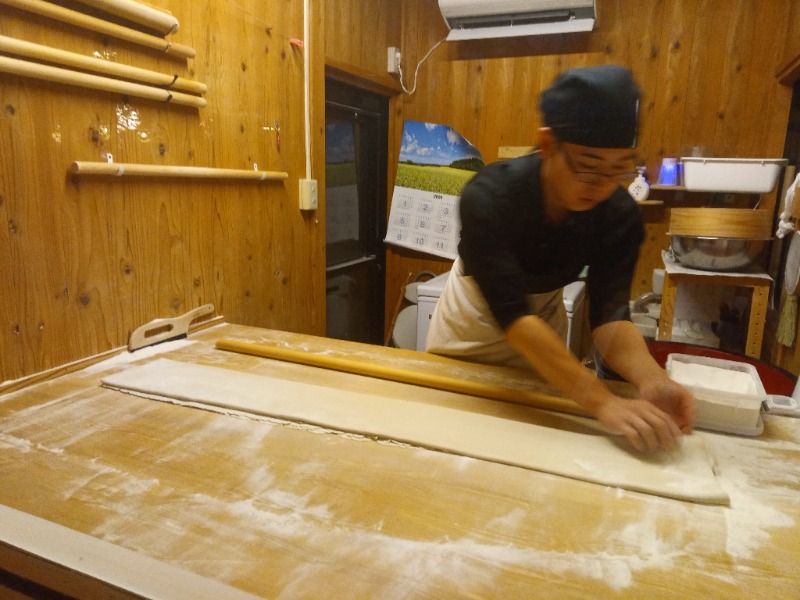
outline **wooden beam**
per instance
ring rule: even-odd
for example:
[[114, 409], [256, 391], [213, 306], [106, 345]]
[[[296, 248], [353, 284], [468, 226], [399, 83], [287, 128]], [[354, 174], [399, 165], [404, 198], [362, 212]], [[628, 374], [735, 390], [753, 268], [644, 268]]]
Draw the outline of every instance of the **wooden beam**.
[[199, 94], [207, 93], [207, 86], [203, 83], [168, 74], [117, 63], [97, 58], [12, 38], [7, 36], [0, 35], [0, 51], [19, 56], [55, 63], [62, 65], [155, 85], [168, 89], [174, 89], [187, 91]]
[[130, 21], [148, 27], [166, 35], [178, 31], [179, 23], [175, 17], [166, 12], [133, 0], [78, 0], [79, 2], [95, 7], [108, 13], [120, 16]]
[[781, 84], [792, 87], [800, 77], [800, 54], [789, 58], [779, 67], [776, 73], [776, 77]]
[[179, 44], [174, 44], [170, 41], [126, 27], [122, 26], [41, 0], [0, 0], [0, 4], [9, 6], [73, 25], [115, 37], [130, 42], [185, 58], [193, 58], [197, 55], [193, 48]]
[[288, 173], [275, 171], [262, 171], [242, 169], [232, 169], [186, 166], [155, 165], [127, 163], [74, 161], [69, 168], [69, 173], [83, 175], [118, 176], [174, 177], [214, 179], [230, 179], [259, 181], [274, 180], [284, 180], [288, 178]]
[[399, 94], [403, 91], [399, 81], [388, 75], [376, 75], [364, 69], [351, 65], [342, 63], [328, 58], [325, 65], [325, 75], [341, 82], [385, 96], [394, 96]]
[[24, 60], [0, 56], [0, 72], [57, 83], [113, 93], [125, 94], [151, 100], [199, 108], [203, 108], [207, 105], [207, 101], [201, 97], [137, 83], [122, 81], [108, 77], [100, 76]]

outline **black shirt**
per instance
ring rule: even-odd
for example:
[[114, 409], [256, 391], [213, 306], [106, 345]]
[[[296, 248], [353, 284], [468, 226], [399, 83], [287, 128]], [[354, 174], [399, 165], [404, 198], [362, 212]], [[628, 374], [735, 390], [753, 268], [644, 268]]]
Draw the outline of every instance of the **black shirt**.
[[584, 267], [588, 265], [589, 318], [592, 329], [611, 321], [629, 319], [630, 287], [644, 230], [639, 209], [625, 189], [619, 186], [608, 199], [587, 211], [571, 212], [565, 222], [555, 225], [546, 221], [540, 181], [541, 159], [536, 153], [518, 158], [486, 165], [464, 188], [460, 202], [461, 236], [458, 248], [466, 274], [474, 277], [499, 325], [504, 329], [517, 319], [528, 314], [525, 295], [553, 291], [576, 280]]

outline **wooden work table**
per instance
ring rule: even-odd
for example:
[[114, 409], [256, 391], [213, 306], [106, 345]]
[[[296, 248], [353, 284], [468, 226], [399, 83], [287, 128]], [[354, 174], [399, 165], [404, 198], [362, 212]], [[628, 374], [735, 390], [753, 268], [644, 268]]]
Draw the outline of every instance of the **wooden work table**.
[[[41, 522], [78, 533], [84, 539], [129, 553], [128, 578], [148, 580], [158, 568], [138, 570], [136, 557], [264, 598], [584, 598], [797, 598], [800, 591], [800, 420], [765, 415], [765, 433], [758, 439], [703, 433], [731, 502], [730, 508], [665, 499], [465, 457], [225, 414], [143, 398], [99, 387], [101, 377], [158, 356], [398, 398], [413, 396], [432, 402], [470, 402], [470, 397], [217, 350], [213, 342], [224, 337], [363, 358], [432, 373], [443, 366], [433, 357], [419, 353], [225, 324], [174, 342], [130, 354], [0, 397], [0, 505]], [[69, 593], [92, 597], [93, 576], [55, 577], [49, 561], [16, 549], [3, 533], [0, 567]], [[498, 414], [557, 427], [580, 428], [581, 419], [498, 403]], [[466, 364], [457, 375], [523, 386], [540, 385], [512, 371]]]

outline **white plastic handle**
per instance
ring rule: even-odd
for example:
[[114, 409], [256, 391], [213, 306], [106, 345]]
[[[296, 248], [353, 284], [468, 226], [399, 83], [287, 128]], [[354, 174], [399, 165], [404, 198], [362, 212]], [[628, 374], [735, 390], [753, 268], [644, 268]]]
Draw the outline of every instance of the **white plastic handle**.
[[800, 418], [800, 402], [796, 399], [792, 397], [780, 395], [767, 395], [765, 401], [766, 409], [769, 414], [773, 414]]

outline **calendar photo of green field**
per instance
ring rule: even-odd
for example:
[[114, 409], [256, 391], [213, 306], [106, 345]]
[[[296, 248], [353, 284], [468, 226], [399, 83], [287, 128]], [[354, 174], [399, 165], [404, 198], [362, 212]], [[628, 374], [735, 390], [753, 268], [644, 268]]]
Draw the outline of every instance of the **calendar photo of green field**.
[[403, 140], [395, 185], [418, 190], [455, 196], [459, 196], [464, 186], [484, 164], [479, 151], [453, 129], [443, 125], [413, 121], [406, 121], [404, 127]]
[[474, 176], [475, 172], [457, 168], [439, 166], [399, 163], [397, 172], [396, 185], [431, 192], [458, 196], [467, 182]]

